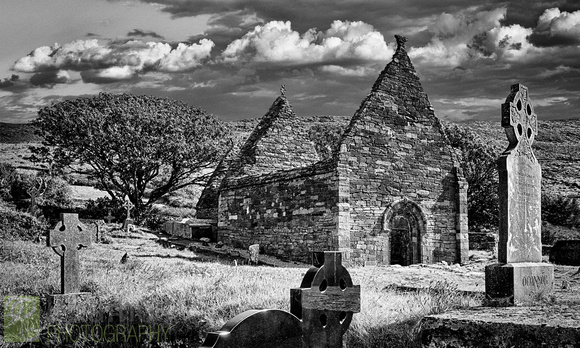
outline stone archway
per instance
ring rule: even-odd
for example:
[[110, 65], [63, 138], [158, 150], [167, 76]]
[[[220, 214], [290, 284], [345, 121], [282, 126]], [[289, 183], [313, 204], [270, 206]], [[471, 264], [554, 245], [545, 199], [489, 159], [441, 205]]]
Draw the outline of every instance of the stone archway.
[[387, 251], [389, 260], [389, 264], [394, 264], [407, 265], [421, 263], [425, 252], [422, 248], [422, 242], [425, 236], [426, 226], [426, 219], [420, 207], [414, 202], [406, 198], [396, 202], [386, 209], [384, 216], [383, 227], [384, 233], [388, 236], [389, 246]]

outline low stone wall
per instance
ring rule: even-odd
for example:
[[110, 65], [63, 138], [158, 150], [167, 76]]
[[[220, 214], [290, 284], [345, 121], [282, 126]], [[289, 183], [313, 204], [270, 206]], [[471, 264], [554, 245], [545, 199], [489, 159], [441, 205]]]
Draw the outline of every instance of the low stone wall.
[[173, 236], [184, 238], [188, 238], [188, 239], [192, 238], [191, 229], [189, 225], [185, 222], [170, 221], [166, 221], [164, 226], [165, 232], [170, 235]]
[[182, 221], [167, 221], [164, 225], [164, 231], [168, 234], [172, 236], [189, 239], [197, 239], [205, 237], [209, 238], [214, 241], [216, 240], [217, 236], [216, 228], [217, 223], [215, 220], [207, 219], [187, 219]]

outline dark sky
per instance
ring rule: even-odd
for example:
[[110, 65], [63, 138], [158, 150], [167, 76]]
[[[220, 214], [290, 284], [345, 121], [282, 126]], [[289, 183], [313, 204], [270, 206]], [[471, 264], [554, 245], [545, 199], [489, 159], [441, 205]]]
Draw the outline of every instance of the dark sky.
[[140, 0], [80, 0], [73, 2], [65, 0], [32, 0], [3, 4], [0, 19], [3, 34], [0, 39], [0, 122], [26, 122], [34, 118], [39, 107], [63, 100], [101, 92], [148, 94], [182, 100], [225, 119], [262, 117], [278, 94], [281, 83], [286, 86], [286, 94], [298, 115], [353, 115], [394, 52], [394, 33], [408, 37], [407, 49], [438, 116], [449, 121], [499, 120], [500, 108], [514, 83], [527, 85], [539, 119], [579, 118], [580, 101], [580, 3], [576, 1], [496, 1], [446, 0], [434, 1], [400, 0], [393, 1], [327, 0], [308, 1], [236, 0]]

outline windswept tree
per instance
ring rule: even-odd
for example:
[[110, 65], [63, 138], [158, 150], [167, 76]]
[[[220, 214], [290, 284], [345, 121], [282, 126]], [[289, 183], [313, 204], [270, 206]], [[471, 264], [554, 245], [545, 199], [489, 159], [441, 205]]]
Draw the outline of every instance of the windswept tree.
[[126, 195], [134, 205], [136, 217], [163, 196], [186, 186], [205, 183], [211, 171], [226, 150], [229, 140], [227, 128], [217, 119], [202, 110], [181, 102], [163, 98], [139, 95], [101, 93], [96, 96], [65, 101], [42, 108], [33, 124], [44, 139], [43, 145], [52, 151], [37, 149], [38, 153], [51, 156], [50, 162], [59, 166], [66, 166], [75, 163], [90, 165], [92, 174], [98, 181], [98, 188], [107, 191], [115, 202], [120, 203]]
[[497, 168], [497, 159], [500, 152], [491, 145], [485, 142], [476, 134], [472, 131], [453, 124], [446, 124], [444, 129], [452, 147], [458, 150], [461, 157], [461, 166], [468, 185], [468, 218], [470, 230], [483, 227], [488, 228], [493, 228], [498, 226], [499, 220], [499, 207], [498, 186], [499, 180]]

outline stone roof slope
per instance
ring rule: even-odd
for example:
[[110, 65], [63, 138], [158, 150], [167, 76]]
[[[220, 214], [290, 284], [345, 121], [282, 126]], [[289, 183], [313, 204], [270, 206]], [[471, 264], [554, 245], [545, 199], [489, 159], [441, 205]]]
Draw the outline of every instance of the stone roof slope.
[[[442, 141], [450, 146], [440, 121], [436, 116], [433, 108], [421, 84], [415, 69], [406, 51], [405, 44], [407, 38], [395, 34], [397, 49], [391, 60], [380, 74], [367, 97], [362, 101], [361, 105], [352, 118], [340, 141], [341, 145], [354, 135], [355, 127], [364, 127], [367, 132], [371, 129], [382, 132], [385, 138], [380, 141], [387, 143], [394, 133], [405, 133], [410, 130], [409, 126], [416, 126], [414, 131], [419, 137], [423, 133], [429, 138], [429, 142], [434, 141], [438, 142]], [[458, 162], [456, 156], [452, 153], [453, 160], [458, 167]], [[436, 131], [427, 136], [428, 129], [433, 129]]]
[[321, 160], [314, 143], [309, 137], [307, 129], [294, 112], [285, 95], [278, 97], [242, 146], [236, 159], [230, 168], [230, 175], [236, 176], [251, 175], [260, 175], [278, 171], [307, 166]]

